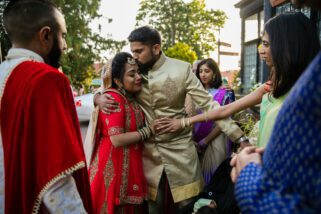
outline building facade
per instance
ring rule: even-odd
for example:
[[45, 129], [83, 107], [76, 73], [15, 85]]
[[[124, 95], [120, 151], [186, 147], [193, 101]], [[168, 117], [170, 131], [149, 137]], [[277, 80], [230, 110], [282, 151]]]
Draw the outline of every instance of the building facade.
[[240, 16], [242, 21], [241, 34], [241, 66], [240, 75], [242, 82], [242, 93], [248, 93], [249, 89], [253, 87], [257, 83], [264, 83], [269, 78], [269, 70], [265, 63], [259, 58], [258, 47], [261, 42], [261, 38], [263, 31], [265, 22], [276, 15], [287, 12], [294, 11], [301, 11], [314, 22], [315, 22], [319, 29], [320, 41], [321, 39], [321, 13], [313, 10], [313, 9], [305, 7], [300, 9], [295, 8], [293, 4], [288, 0], [241, 0], [234, 6], [240, 9]]

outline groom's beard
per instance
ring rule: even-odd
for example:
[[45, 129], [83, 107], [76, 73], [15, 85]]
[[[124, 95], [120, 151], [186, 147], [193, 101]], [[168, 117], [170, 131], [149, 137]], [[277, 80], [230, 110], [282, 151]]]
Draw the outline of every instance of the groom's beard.
[[149, 70], [153, 67], [157, 60], [157, 57], [154, 55], [153, 55], [151, 60], [143, 64], [139, 62], [137, 62], [137, 63], [139, 67], [140, 72], [143, 74], [147, 74]]

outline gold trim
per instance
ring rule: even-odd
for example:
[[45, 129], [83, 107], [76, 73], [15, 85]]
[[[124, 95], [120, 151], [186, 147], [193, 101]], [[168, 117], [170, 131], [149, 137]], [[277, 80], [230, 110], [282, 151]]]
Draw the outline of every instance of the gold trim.
[[60, 173], [52, 179], [43, 187], [35, 201], [34, 205], [32, 209], [32, 214], [37, 214], [39, 210], [44, 194], [48, 191], [51, 186], [59, 180], [65, 177], [82, 168], [86, 167], [85, 163], [86, 162], [82, 161], [80, 162], [66, 170]]
[[153, 187], [150, 187], [149, 185], [148, 190], [148, 199], [153, 200], [151, 201], [156, 201], [157, 193], [157, 189]]
[[171, 189], [172, 194], [174, 202], [175, 203], [179, 202], [192, 197], [198, 195], [201, 191], [204, 185], [204, 183], [202, 179], [201, 179], [192, 183], [174, 188]]
[[[99, 150], [98, 148], [94, 158], [92, 163], [91, 163], [89, 168], [90, 180], [90, 184], [91, 184], [93, 180], [97, 173], [98, 169], [99, 158], [98, 156]], [[100, 144], [102, 143], [100, 142], [99, 142]]]
[[[126, 200], [127, 196], [128, 179], [129, 169], [130, 164], [129, 163], [129, 148], [128, 146], [124, 146], [123, 149], [123, 156], [122, 171], [122, 175], [120, 189], [120, 202], [121, 204]], [[130, 132], [131, 118], [131, 112], [129, 104], [126, 98], [125, 97], [125, 102], [124, 104], [126, 121], [125, 122], [125, 132]]]

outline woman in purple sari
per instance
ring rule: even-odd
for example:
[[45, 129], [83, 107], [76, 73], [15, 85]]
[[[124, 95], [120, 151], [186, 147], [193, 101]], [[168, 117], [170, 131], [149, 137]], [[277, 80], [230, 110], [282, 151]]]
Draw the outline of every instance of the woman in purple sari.
[[[195, 142], [197, 142], [197, 148], [199, 152], [202, 168], [204, 179], [206, 184], [208, 184], [217, 167], [228, 157], [231, 155], [231, 141], [229, 141], [225, 134], [223, 134], [213, 121], [207, 121], [209, 122], [197, 123], [195, 124], [193, 130], [193, 137]], [[210, 58], [202, 60], [198, 65], [196, 72], [197, 77], [199, 78], [204, 87], [210, 94], [213, 98], [216, 101], [222, 106], [234, 101], [235, 99], [234, 92], [230, 89], [225, 88], [222, 83], [223, 83], [221, 75], [218, 66], [214, 60]], [[197, 114], [202, 112], [196, 106]]]

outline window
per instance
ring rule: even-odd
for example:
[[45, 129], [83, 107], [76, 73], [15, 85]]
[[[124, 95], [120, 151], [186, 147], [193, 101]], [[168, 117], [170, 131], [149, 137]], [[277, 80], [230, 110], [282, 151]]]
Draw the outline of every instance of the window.
[[251, 16], [246, 18], [245, 21], [245, 42], [247, 42], [258, 38], [258, 14], [255, 14]]
[[263, 34], [264, 28], [264, 13], [262, 10], [260, 13], [260, 32], [258, 33]]
[[306, 7], [304, 7], [300, 9], [295, 8], [293, 4], [291, 3], [286, 3], [276, 7], [276, 14], [281, 14], [287, 12], [294, 12], [292, 11], [300, 12], [300, 11], [305, 14], [309, 19], [311, 15], [311, 11], [310, 8]]
[[264, 14], [263, 10], [261, 10], [252, 15], [244, 19], [245, 25], [244, 42], [243, 69], [242, 79], [243, 85], [243, 93], [247, 93], [252, 86], [256, 84], [257, 80], [261, 79], [263, 69], [259, 60], [257, 46], [260, 40], [261, 34], [264, 28]]
[[256, 83], [257, 75], [257, 43], [255, 42], [248, 44], [245, 45], [244, 54], [244, 63], [243, 82], [244, 92], [248, 92], [251, 87]]

